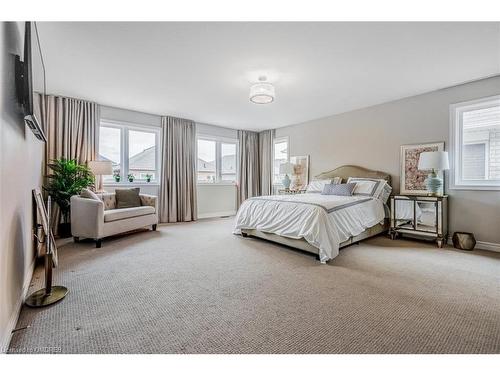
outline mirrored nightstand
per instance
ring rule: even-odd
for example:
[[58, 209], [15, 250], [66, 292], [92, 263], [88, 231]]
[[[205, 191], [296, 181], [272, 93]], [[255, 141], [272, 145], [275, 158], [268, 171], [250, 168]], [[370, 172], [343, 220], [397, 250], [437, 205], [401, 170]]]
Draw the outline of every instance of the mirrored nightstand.
[[390, 205], [391, 209], [390, 220], [390, 228], [389, 232], [392, 239], [396, 239], [398, 235], [404, 235], [413, 236], [419, 238], [426, 238], [435, 240], [439, 248], [446, 244], [448, 237], [448, 196], [406, 195], [396, 195], [390, 197]]

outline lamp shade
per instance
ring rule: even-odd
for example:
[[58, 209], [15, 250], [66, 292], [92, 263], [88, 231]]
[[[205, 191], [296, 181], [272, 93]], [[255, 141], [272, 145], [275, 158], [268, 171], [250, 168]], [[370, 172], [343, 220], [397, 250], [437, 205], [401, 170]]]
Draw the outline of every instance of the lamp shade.
[[422, 152], [419, 157], [418, 170], [448, 170], [449, 168], [448, 152], [444, 151], [433, 151], [431, 152]]
[[279, 173], [282, 174], [289, 174], [293, 172], [293, 164], [288, 162], [284, 162], [286, 163], [282, 163], [279, 168]]
[[112, 162], [110, 161], [102, 161], [98, 160], [100, 161], [91, 161], [87, 164], [94, 175], [110, 175], [113, 173], [112, 168]]

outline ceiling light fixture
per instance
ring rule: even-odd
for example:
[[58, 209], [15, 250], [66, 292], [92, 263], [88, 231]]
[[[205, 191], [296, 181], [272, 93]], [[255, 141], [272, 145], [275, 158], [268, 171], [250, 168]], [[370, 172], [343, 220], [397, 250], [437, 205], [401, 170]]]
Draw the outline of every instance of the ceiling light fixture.
[[266, 81], [266, 76], [262, 76], [258, 78], [260, 82], [252, 85], [250, 88], [250, 93], [249, 98], [252, 103], [259, 104], [267, 104], [273, 102], [275, 98], [275, 90], [274, 86], [270, 83]]

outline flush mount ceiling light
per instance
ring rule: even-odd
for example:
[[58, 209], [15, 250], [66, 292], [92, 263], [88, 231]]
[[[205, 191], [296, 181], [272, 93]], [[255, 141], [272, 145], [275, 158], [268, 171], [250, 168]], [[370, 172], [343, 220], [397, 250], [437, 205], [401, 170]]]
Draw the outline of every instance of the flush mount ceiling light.
[[266, 76], [262, 76], [258, 78], [260, 82], [252, 85], [250, 89], [250, 93], [249, 97], [251, 102], [257, 104], [267, 104], [273, 102], [275, 98], [275, 90], [274, 86], [270, 83], [266, 81]]

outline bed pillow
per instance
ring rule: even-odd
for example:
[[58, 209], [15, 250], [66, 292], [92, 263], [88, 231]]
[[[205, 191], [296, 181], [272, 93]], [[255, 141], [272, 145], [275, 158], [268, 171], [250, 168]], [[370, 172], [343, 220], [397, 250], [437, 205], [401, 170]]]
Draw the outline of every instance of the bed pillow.
[[141, 206], [141, 203], [139, 195], [140, 188], [130, 188], [126, 189], [115, 189], [116, 203], [116, 209], [137, 207]]
[[330, 184], [332, 183], [332, 179], [319, 179], [317, 180], [312, 180], [308, 185], [306, 191], [306, 193], [320, 193], [322, 192], [325, 185]]
[[321, 194], [324, 195], [351, 196], [352, 196], [354, 190], [356, 186], [356, 183], [347, 183], [345, 184], [329, 184], [325, 185], [323, 190]]
[[386, 180], [382, 179], [368, 178], [359, 178], [349, 177], [348, 182], [356, 183], [356, 187], [354, 190], [353, 195], [362, 195], [371, 196], [381, 200], [385, 203], [389, 197], [392, 189]]

